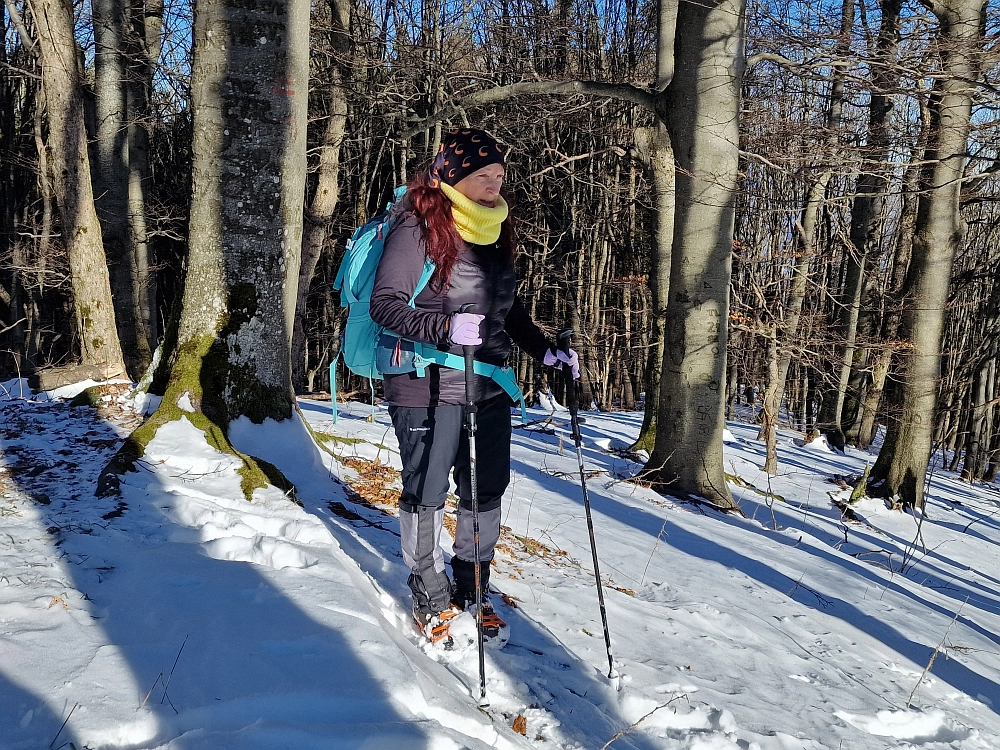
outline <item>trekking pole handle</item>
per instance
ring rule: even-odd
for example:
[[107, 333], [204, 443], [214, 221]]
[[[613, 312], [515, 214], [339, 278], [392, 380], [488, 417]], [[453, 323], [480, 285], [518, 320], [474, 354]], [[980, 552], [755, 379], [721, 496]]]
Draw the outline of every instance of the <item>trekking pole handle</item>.
[[[567, 405], [572, 415], [576, 414], [578, 410], [578, 399], [575, 381], [573, 377], [572, 370], [568, 364], [563, 363], [562, 369], [567, 393]], [[572, 328], [566, 328], [558, 332], [556, 339], [558, 349], [568, 355], [570, 350], [570, 342], [573, 332]]]
[[462, 346], [465, 365], [466, 376], [465, 380], [466, 402], [470, 405], [475, 404], [475, 399], [474, 358], [475, 347], [471, 345]]
[[[466, 401], [469, 406], [473, 406], [476, 401], [476, 387], [474, 372], [474, 361], [475, 345], [463, 345], [462, 349], [463, 353], [465, 369], [465, 379]], [[473, 313], [475, 305], [471, 303], [466, 303], [461, 306], [458, 311], [460, 313]]]

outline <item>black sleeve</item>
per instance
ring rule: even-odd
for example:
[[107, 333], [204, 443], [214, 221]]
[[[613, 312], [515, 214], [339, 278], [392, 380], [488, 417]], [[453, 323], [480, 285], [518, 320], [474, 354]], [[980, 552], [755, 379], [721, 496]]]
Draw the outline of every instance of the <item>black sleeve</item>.
[[522, 304], [519, 298], [515, 297], [513, 304], [506, 317], [504, 330], [516, 344], [534, 358], [541, 361], [548, 350], [555, 350], [555, 345], [550, 342], [532, 319]]
[[374, 322], [406, 339], [437, 345], [449, 343], [449, 316], [439, 311], [410, 307], [408, 303], [413, 294], [424, 268], [425, 250], [419, 221], [411, 215], [405, 215], [397, 220], [386, 239], [382, 256], [377, 269], [371, 298], [370, 315]]

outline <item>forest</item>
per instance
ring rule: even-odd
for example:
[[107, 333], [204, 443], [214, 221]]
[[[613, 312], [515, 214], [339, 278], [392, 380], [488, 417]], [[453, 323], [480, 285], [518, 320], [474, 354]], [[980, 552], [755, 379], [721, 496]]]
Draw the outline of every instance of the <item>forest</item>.
[[[935, 452], [967, 481], [994, 481], [1000, 468], [1000, 252], [997, 248], [1000, 165], [998, 15], [990, 0], [645, 1], [517, 0], [471, 4], [432, 0], [110, 0], [4, 0], [0, 98], [0, 374], [22, 378], [80, 364], [101, 377], [126, 376], [165, 397], [160, 409], [121, 451], [109, 474], [125, 469], [188, 393], [199, 426], [223, 444], [228, 423], [239, 416], [287, 418], [297, 395], [328, 391], [345, 315], [332, 284], [348, 237], [435, 153], [443, 128], [481, 126], [510, 146], [507, 190], [518, 221], [520, 297], [548, 334], [570, 326], [582, 361], [581, 402], [603, 411], [646, 409], [637, 446], [648, 454], [643, 478], [662, 490], [736, 511], [722, 463], [722, 430], [740, 407], [751, 407], [768, 448], [764, 470], [777, 474], [776, 432], [780, 423], [841, 448], [882, 442], [866, 490], [907, 507], [921, 507], [930, 457]], [[512, 363], [525, 394], [560, 386], [546, 369], [520, 353]], [[369, 386], [339, 369], [335, 382], [344, 395], [367, 396]]]

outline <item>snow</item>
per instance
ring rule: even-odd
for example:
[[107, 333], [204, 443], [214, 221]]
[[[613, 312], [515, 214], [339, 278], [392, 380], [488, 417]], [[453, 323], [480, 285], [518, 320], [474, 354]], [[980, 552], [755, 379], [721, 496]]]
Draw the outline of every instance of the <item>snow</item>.
[[[488, 709], [478, 709], [478, 661], [473, 644], [449, 652], [423, 641], [412, 628], [391, 489], [399, 465], [386, 410], [349, 402], [334, 425], [329, 404], [301, 400], [302, 414], [325, 443], [318, 447], [298, 416], [281, 422], [234, 421], [229, 434], [237, 451], [273, 463], [297, 486], [295, 498], [271, 487], [244, 497], [239, 457], [215, 451], [186, 417], [163, 426], [122, 485], [122, 497], [94, 498], [97, 476], [147, 403], [137, 396], [108, 396], [118, 411], [67, 407], [74, 386], [40, 398], [11, 380], [0, 391], [0, 512], [0, 748], [210, 750], [221, 748], [617, 748], [688, 750], [862, 750], [889, 748], [983, 750], [1000, 746], [1000, 555], [1000, 492], [995, 485], [970, 485], [939, 469], [932, 475], [927, 513], [921, 520], [866, 498], [852, 506], [856, 520], [847, 520], [831, 502], [850, 495], [829, 478], [858, 475], [875, 457], [855, 449], [844, 455], [781, 431], [778, 476], [763, 474], [764, 448], [753, 425], [729, 422], [725, 440], [726, 472], [740, 479], [730, 488], [749, 518], [727, 517], [627, 481], [641, 467], [626, 450], [638, 434], [642, 413], [587, 413], [581, 432], [619, 690], [610, 681], [575, 452], [564, 412], [543, 425], [548, 408], [531, 413], [541, 429], [514, 429], [511, 486], [504, 500], [504, 531], [493, 574], [495, 604], [512, 629], [506, 649], [486, 652]], [[472, 635], [472, 619], [463, 615], [455, 628]], [[523, 737], [511, 728], [518, 715], [526, 721]]]
[[835, 453], [834, 449], [828, 443], [827, 438], [823, 435], [818, 435], [807, 441], [794, 440], [795, 444], [800, 446], [803, 450], [814, 451], [821, 453]]

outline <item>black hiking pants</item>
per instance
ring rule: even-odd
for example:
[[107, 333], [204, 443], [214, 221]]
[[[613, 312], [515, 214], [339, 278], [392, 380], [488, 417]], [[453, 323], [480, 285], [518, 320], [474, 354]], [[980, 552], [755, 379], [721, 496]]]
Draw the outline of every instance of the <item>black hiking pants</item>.
[[[443, 405], [430, 407], [390, 406], [389, 411], [400, 448], [403, 490], [400, 499], [401, 544], [404, 561], [412, 570], [408, 582], [413, 593], [415, 606], [419, 611], [434, 613], [445, 610], [453, 600], [461, 606], [474, 597], [475, 558], [471, 506], [471, 469], [464, 405]], [[484, 589], [488, 582], [489, 566], [500, 531], [501, 499], [509, 484], [511, 428], [509, 398], [503, 393], [478, 405], [476, 442], [477, 450], [477, 480], [479, 507], [481, 583]], [[460, 501], [452, 564], [456, 584], [454, 591], [446, 573], [444, 553], [440, 543], [445, 504], [450, 487], [449, 478], [453, 473]]]

